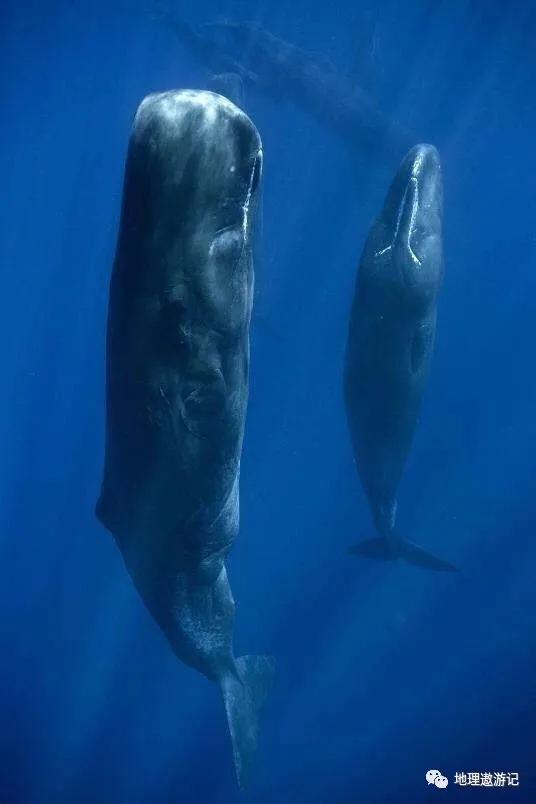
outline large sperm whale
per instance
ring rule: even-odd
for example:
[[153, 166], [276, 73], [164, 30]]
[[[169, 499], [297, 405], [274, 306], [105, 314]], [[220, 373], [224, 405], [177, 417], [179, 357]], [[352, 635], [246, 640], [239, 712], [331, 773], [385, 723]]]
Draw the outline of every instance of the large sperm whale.
[[434, 344], [437, 313], [437, 298], [443, 271], [442, 236], [442, 183], [438, 152], [432, 145], [418, 145], [406, 155], [390, 187], [383, 210], [369, 233], [359, 267], [348, 336], [344, 377], [344, 392], [347, 416], [357, 467], [371, 510], [378, 538], [363, 542], [350, 550], [371, 558], [400, 559], [435, 570], [454, 570], [453, 565], [434, 556], [401, 536], [396, 526], [397, 492], [417, 424]]
[[238, 531], [240, 462], [248, 393], [249, 331], [253, 289], [252, 234], [262, 169], [261, 138], [249, 118], [228, 100], [211, 92], [173, 91], [146, 97], [136, 113], [126, 163], [121, 222], [111, 280], [108, 317], [105, 469], [96, 513], [115, 538], [129, 572], [147, 608], [164, 631], [177, 657], [219, 685], [225, 705], [239, 785], [246, 788], [258, 734], [258, 714], [272, 676], [272, 660], [261, 656], [234, 657], [232, 639], [235, 608], [224, 561]]

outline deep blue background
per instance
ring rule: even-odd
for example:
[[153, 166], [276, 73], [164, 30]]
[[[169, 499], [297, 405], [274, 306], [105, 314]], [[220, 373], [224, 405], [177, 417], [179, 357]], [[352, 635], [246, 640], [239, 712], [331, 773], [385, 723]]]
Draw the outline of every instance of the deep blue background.
[[[257, 19], [273, 32], [348, 69], [368, 42], [362, 33], [369, 10], [376, 25], [366, 86], [386, 112], [440, 147], [444, 172], [446, 277], [441, 297], [438, 340], [422, 420], [400, 494], [400, 522], [406, 534], [464, 568], [456, 577], [370, 563], [345, 555], [348, 544], [372, 534], [368, 511], [354, 468], [342, 407], [341, 368], [356, 266], [368, 227], [382, 202], [392, 170], [355, 147], [351, 149], [293, 105], [250, 93], [246, 104], [264, 139], [265, 164], [263, 244], [259, 262], [250, 401], [243, 467], [241, 533], [229, 565], [237, 607], [236, 652], [272, 652], [278, 661], [277, 682], [265, 713], [254, 787], [245, 800], [261, 804], [343, 804], [453, 800], [536, 801], [536, 554], [535, 539], [536, 317], [535, 14], [532, 3], [483, 0], [385, 0], [321, 4], [303, 0], [258, 3], [201, 1], [181, 10], [192, 24], [222, 15]], [[0, 14], [0, 270], [1, 393], [0, 404], [0, 800], [4, 804], [162, 804], [169, 802], [228, 804], [238, 801], [223, 710], [215, 687], [177, 661], [133, 589], [113, 541], [93, 517], [103, 458], [104, 335], [108, 280], [116, 235], [124, 159], [132, 114], [149, 91], [206, 84], [206, 73], [143, 3], [4, 0]], [[459, 790], [451, 782], [455, 771], [519, 771], [520, 790]], [[423, 774], [433, 766], [452, 779], [447, 791], [426, 787]]]

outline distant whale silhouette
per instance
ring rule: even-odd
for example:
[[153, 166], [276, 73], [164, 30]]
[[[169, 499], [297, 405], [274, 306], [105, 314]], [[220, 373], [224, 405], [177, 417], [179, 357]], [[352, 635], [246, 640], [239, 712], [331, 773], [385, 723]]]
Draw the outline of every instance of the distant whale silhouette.
[[235, 607], [224, 562], [238, 531], [240, 462], [248, 393], [249, 331], [253, 289], [252, 234], [262, 169], [261, 139], [250, 119], [227, 99], [210, 92], [178, 91], [148, 96], [142, 103], [135, 118], [126, 165], [121, 223], [110, 289], [107, 344], [106, 447], [104, 475], [96, 514], [116, 539], [128, 570], [147, 607], [164, 632], [178, 657], [219, 685], [225, 704], [239, 785], [246, 788], [258, 735], [258, 714], [272, 678], [272, 660], [261, 656], [234, 657], [232, 638]]
[[433, 349], [436, 325], [436, 307], [443, 269], [442, 240], [442, 185], [438, 153], [432, 145], [419, 145], [412, 149], [403, 161], [392, 183], [382, 212], [370, 231], [361, 260], [351, 314], [345, 363], [344, 388], [347, 415], [358, 471], [370, 505], [378, 538], [360, 543], [350, 551], [372, 558], [391, 559], [402, 558], [412, 563], [436, 570], [454, 570], [453, 565], [432, 555], [416, 545], [402, 538], [396, 526], [397, 492], [415, 431]]
[[193, 55], [207, 65], [212, 73], [229, 72], [239, 75], [245, 86], [253, 86], [277, 98], [290, 100], [303, 108], [322, 124], [337, 134], [354, 150], [360, 146], [382, 154], [390, 154], [399, 159], [416, 142], [416, 137], [382, 112], [376, 102], [347, 77], [339, 73], [329, 61], [320, 59], [273, 35], [257, 23], [225, 20], [204, 25], [197, 31], [168, 10], [160, 9], [159, 16], [177, 34]]

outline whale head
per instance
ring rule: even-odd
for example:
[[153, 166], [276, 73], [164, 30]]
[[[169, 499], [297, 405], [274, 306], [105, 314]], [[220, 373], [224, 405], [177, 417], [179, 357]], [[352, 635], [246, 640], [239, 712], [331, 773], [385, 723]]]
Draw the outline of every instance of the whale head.
[[160, 432], [180, 430], [184, 453], [200, 453], [199, 439], [208, 451], [223, 442], [233, 445], [243, 427], [243, 410], [247, 396], [248, 336], [253, 290], [253, 246], [254, 222], [262, 173], [262, 147], [259, 134], [247, 115], [227, 99], [213, 92], [184, 90], [150, 95], [142, 102], [135, 117], [128, 158], [121, 232], [121, 265], [115, 266], [118, 277], [125, 264], [123, 287], [130, 298], [141, 299], [145, 322], [136, 341], [137, 361], [150, 368], [148, 412]]
[[381, 286], [383, 292], [391, 290], [393, 299], [408, 298], [425, 303], [435, 297], [440, 285], [443, 269], [441, 224], [442, 202], [442, 184], [439, 157], [436, 147], [426, 144], [420, 144], [411, 149], [402, 162], [390, 186], [382, 212], [372, 229], [365, 249], [361, 270], [362, 280], [373, 287]]

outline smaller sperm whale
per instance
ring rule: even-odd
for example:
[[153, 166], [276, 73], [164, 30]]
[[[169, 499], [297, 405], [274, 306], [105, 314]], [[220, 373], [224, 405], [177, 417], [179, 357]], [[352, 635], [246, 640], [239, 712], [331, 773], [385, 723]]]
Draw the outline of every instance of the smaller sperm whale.
[[396, 526], [397, 492], [417, 424], [434, 344], [437, 313], [437, 298], [443, 274], [442, 231], [442, 183], [438, 152], [432, 145], [421, 144], [413, 148], [405, 157], [390, 187], [383, 210], [369, 233], [360, 263], [349, 327], [344, 374], [344, 394], [347, 416], [358, 472], [367, 497], [378, 537], [351, 548], [351, 552], [378, 559], [401, 559], [430, 569], [447, 571], [456, 569], [452, 564], [434, 556], [401, 536]]

